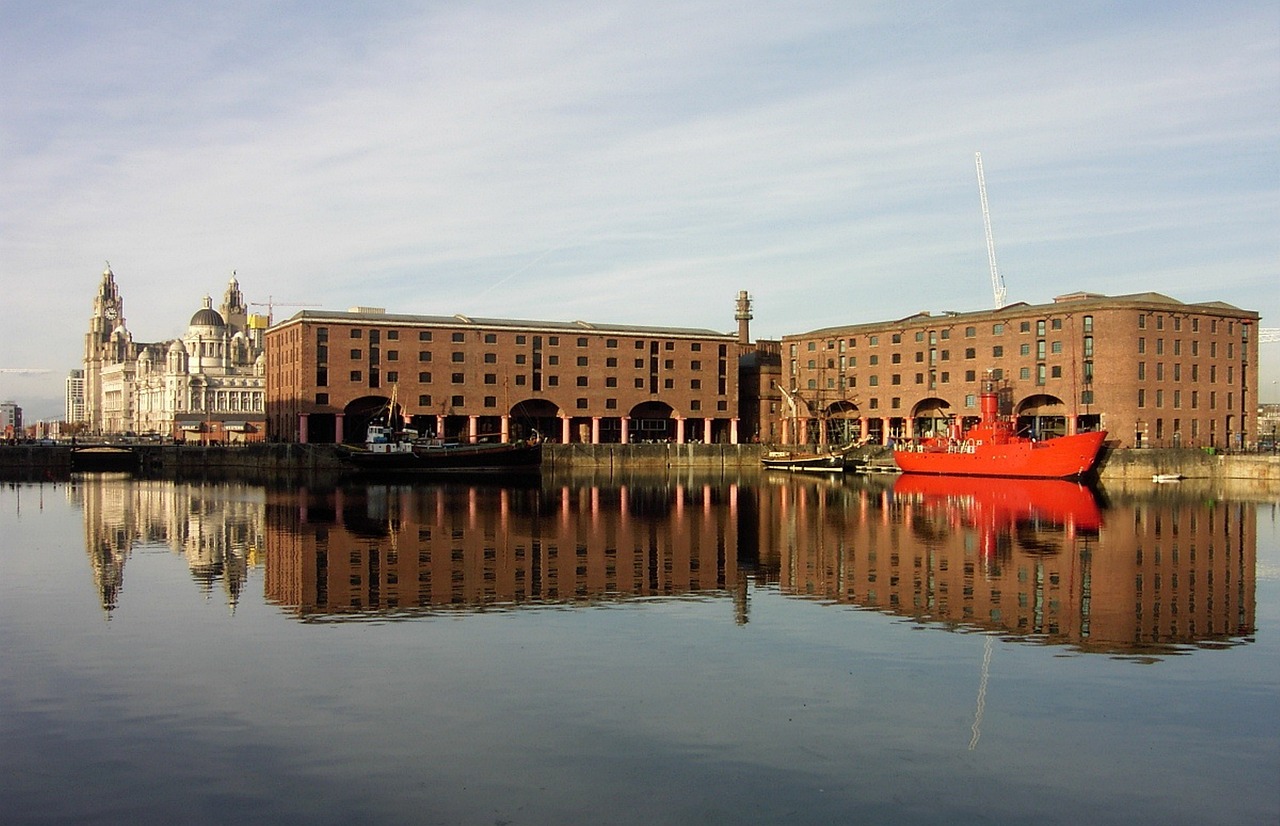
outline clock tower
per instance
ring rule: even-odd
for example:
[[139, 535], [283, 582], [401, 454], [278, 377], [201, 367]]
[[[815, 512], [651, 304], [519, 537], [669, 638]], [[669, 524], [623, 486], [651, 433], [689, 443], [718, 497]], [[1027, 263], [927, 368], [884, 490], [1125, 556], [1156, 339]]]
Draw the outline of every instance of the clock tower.
[[[108, 261], [103, 272], [98, 290], [94, 298], [93, 309], [88, 331], [85, 336], [84, 357], [84, 375], [85, 421], [90, 432], [100, 432], [103, 426], [102, 395], [102, 377], [104, 367], [118, 362], [129, 357], [129, 353], [121, 351], [120, 345], [129, 338], [124, 329], [123, 302]], [[119, 329], [121, 335], [115, 335]]]

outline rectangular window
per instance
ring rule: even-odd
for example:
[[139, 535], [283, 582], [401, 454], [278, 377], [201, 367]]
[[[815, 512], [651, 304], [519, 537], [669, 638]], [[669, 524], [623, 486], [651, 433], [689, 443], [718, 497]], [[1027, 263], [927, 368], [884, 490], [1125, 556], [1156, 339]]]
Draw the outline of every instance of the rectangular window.
[[419, 351], [419, 356], [418, 358], [420, 362], [430, 362], [432, 359], [432, 353], [429, 351]]
[[354, 370], [350, 372], [350, 381], [355, 382], [360, 382], [362, 379], [362, 371], [358, 370]]
[[398, 371], [388, 371], [386, 374], [386, 378], [388, 382], [394, 383], [398, 382]]
[[363, 330], [356, 328], [351, 328], [348, 336], [352, 339], [361, 339], [363, 336]]
[[418, 397], [418, 403], [420, 407], [430, 407], [432, 403], [432, 399], [431, 395], [427, 394], [420, 394]]
[[492, 333], [486, 333], [483, 340], [487, 344], [497, 344], [497, 338], [496, 334]]
[[350, 349], [350, 358], [353, 360], [360, 360], [362, 357], [362, 350], [357, 348]]
[[994, 357], [998, 358], [1003, 356], [1003, 346], [993, 346], [992, 352]]
[[457, 343], [463, 342], [465, 339], [465, 334], [462, 332], [455, 332], [451, 334], [451, 341]]
[[432, 341], [432, 331], [419, 331], [419, 338], [418, 336], [420, 342], [428, 342]]
[[451, 382], [455, 384], [464, 384], [464, 373], [451, 373]]
[[398, 361], [398, 350], [386, 350], [386, 357], [388, 361]]
[[420, 372], [418, 375], [418, 379], [419, 383], [431, 383], [432, 379], [432, 374], [429, 372]]

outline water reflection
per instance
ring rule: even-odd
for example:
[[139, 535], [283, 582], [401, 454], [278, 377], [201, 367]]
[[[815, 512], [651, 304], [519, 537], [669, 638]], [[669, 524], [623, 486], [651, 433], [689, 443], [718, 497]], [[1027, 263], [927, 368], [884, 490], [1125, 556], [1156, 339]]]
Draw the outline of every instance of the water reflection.
[[555, 485], [526, 489], [470, 485], [412, 486], [381, 485], [272, 494], [267, 503], [267, 597], [305, 617], [392, 616], [425, 609], [473, 609], [530, 604], [563, 604], [696, 594], [741, 594], [736, 555], [739, 485], [653, 483], [637, 486]]
[[137, 480], [126, 474], [83, 474], [67, 487], [68, 499], [84, 510], [85, 544], [97, 592], [108, 618], [117, 606], [124, 586], [126, 561], [137, 546], [164, 547], [185, 558], [194, 583], [208, 595], [219, 593], [233, 611], [263, 543], [263, 494], [260, 487], [240, 484], [179, 483], [155, 480]]
[[197, 586], [235, 605], [253, 567], [262, 564], [265, 597], [303, 620], [395, 619], [427, 613], [693, 596], [726, 600], [739, 624], [750, 620], [749, 580], [793, 596], [886, 613], [942, 628], [982, 631], [1089, 652], [1160, 655], [1200, 646], [1246, 642], [1255, 624], [1256, 513], [1254, 504], [1155, 494], [1102, 503], [1091, 489], [1070, 483], [901, 477], [896, 480], [820, 480], [771, 476], [760, 482], [641, 480], [624, 484], [552, 480], [525, 489], [483, 485], [368, 485], [310, 490], [271, 490], [236, 484], [188, 484], [87, 476], [68, 489], [85, 510], [86, 546], [104, 609], [110, 614], [120, 599], [128, 555], [135, 545], [163, 545], [184, 556]]
[[1103, 511], [1093, 490], [1070, 482], [916, 477], [904, 476], [881, 488], [792, 484], [761, 489], [761, 512], [777, 515], [760, 521], [772, 531], [762, 543], [766, 569], [774, 568], [783, 592], [882, 611], [948, 627], [996, 632], [1035, 642], [1069, 645], [1078, 650], [1130, 654], [1168, 654], [1189, 646], [1243, 642], [1255, 627], [1256, 516], [1254, 504], [1167, 497], [1112, 503]]

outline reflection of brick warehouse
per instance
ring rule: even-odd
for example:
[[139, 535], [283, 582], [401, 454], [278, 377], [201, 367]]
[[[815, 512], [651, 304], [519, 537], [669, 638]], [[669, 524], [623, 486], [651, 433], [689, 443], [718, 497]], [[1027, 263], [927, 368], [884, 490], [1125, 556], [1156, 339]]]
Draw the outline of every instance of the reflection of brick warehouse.
[[776, 382], [795, 397], [795, 411], [778, 396], [761, 401], [762, 434], [786, 443], [922, 437], [933, 434], [949, 416], [977, 417], [977, 382], [989, 368], [1011, 384], [1013, 410], [1023, 428], [1040, 437], [1104, 428], [1120, 446], [1237, 446], [1253, 444], [1258, 434], [1255, 415], [1258, 398], [1258, 314], [1220, 302], [1187, 304], [1154, 292], [1114, 297], [1075, 292], [1043, 305], [1013, 304], [999, 310], [915, 315], [898, 320], [834, 327], [786, 336], [781, 341], [780, 363], [762, 368], [773, 373], [759, 378], [762, 394]]
[[935, 622], [1002, 631], [1091, 650], [1137, 652], [1250, 634], [1255, 624], [1255, 507], [1242, 503], [1205, 512], [1202, 503], [1132, 503], [1106, 510], [1101, 530], [1082, 529], [1069, 521], [989, 520], [962, 497], [941, 501], [841, 488], [761, 488], [761, 548], [776, 548], [776, 555], [763, 562], [777, 570], [782, 591]]
[[710, 487], [602, 490], [594, 487], [565, 487], [548, 490], [483, 488], [369, 488], [366, 495], [341, 490], [309, 495], [301, 505], [293, 494], [282, 494], [268, 507], [266, 593], [270, 599], [305, 614], [422, 608], [574, 602], [723, 591], [737, 588], [735, 507]]
[[658, 441], [738, 442], [738, 361], [744, 329], [736, 336], [711, 330], [393, 314], [367, 308], [349, 312], [303, 311], [267, 331], [267, 412], [272, 438], [306, 442], [360, 441], [368, 420], [380, 413], [394, 394], [403, 414], [419, 431], [451, 438], [521, 438], [532, 428], [556, 442], [619, 443]]

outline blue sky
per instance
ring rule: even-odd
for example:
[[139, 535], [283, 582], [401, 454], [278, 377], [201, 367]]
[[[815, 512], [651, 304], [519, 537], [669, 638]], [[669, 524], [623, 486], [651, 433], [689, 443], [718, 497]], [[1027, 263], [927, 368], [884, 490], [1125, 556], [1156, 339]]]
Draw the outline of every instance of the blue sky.
[[[136, 340], [179, 336], [206, 293], [219, 297], [234, 269], [249, 301], [385, 307], [390, 311], [706, 327], [730, 332], [736, 291], [752, 292], [758, 338], [930, 311], [984, 309], [993, 303], [974, 165], [982, 151], [998, 258], [1010, 301], [1043, 302], [1076, 289], [1112, 294], [1155, 290], [1185, 301], [1222, 300], [1263, 314], [1263, 327], [1280, 327], [1280, 8], [1273, 3], [729, 2], [482, 2], [263, 3], [0, 2], [0, 367], [48, 370], [47, 374], [0, 373], [0, 396], [23, 404], [29, 418], [59, 415], [64, 374], [78, 365], [99, 274], [110, 259]], [[1280, 344], [1263, 345], [1263, 399], [1280, 402]]]

